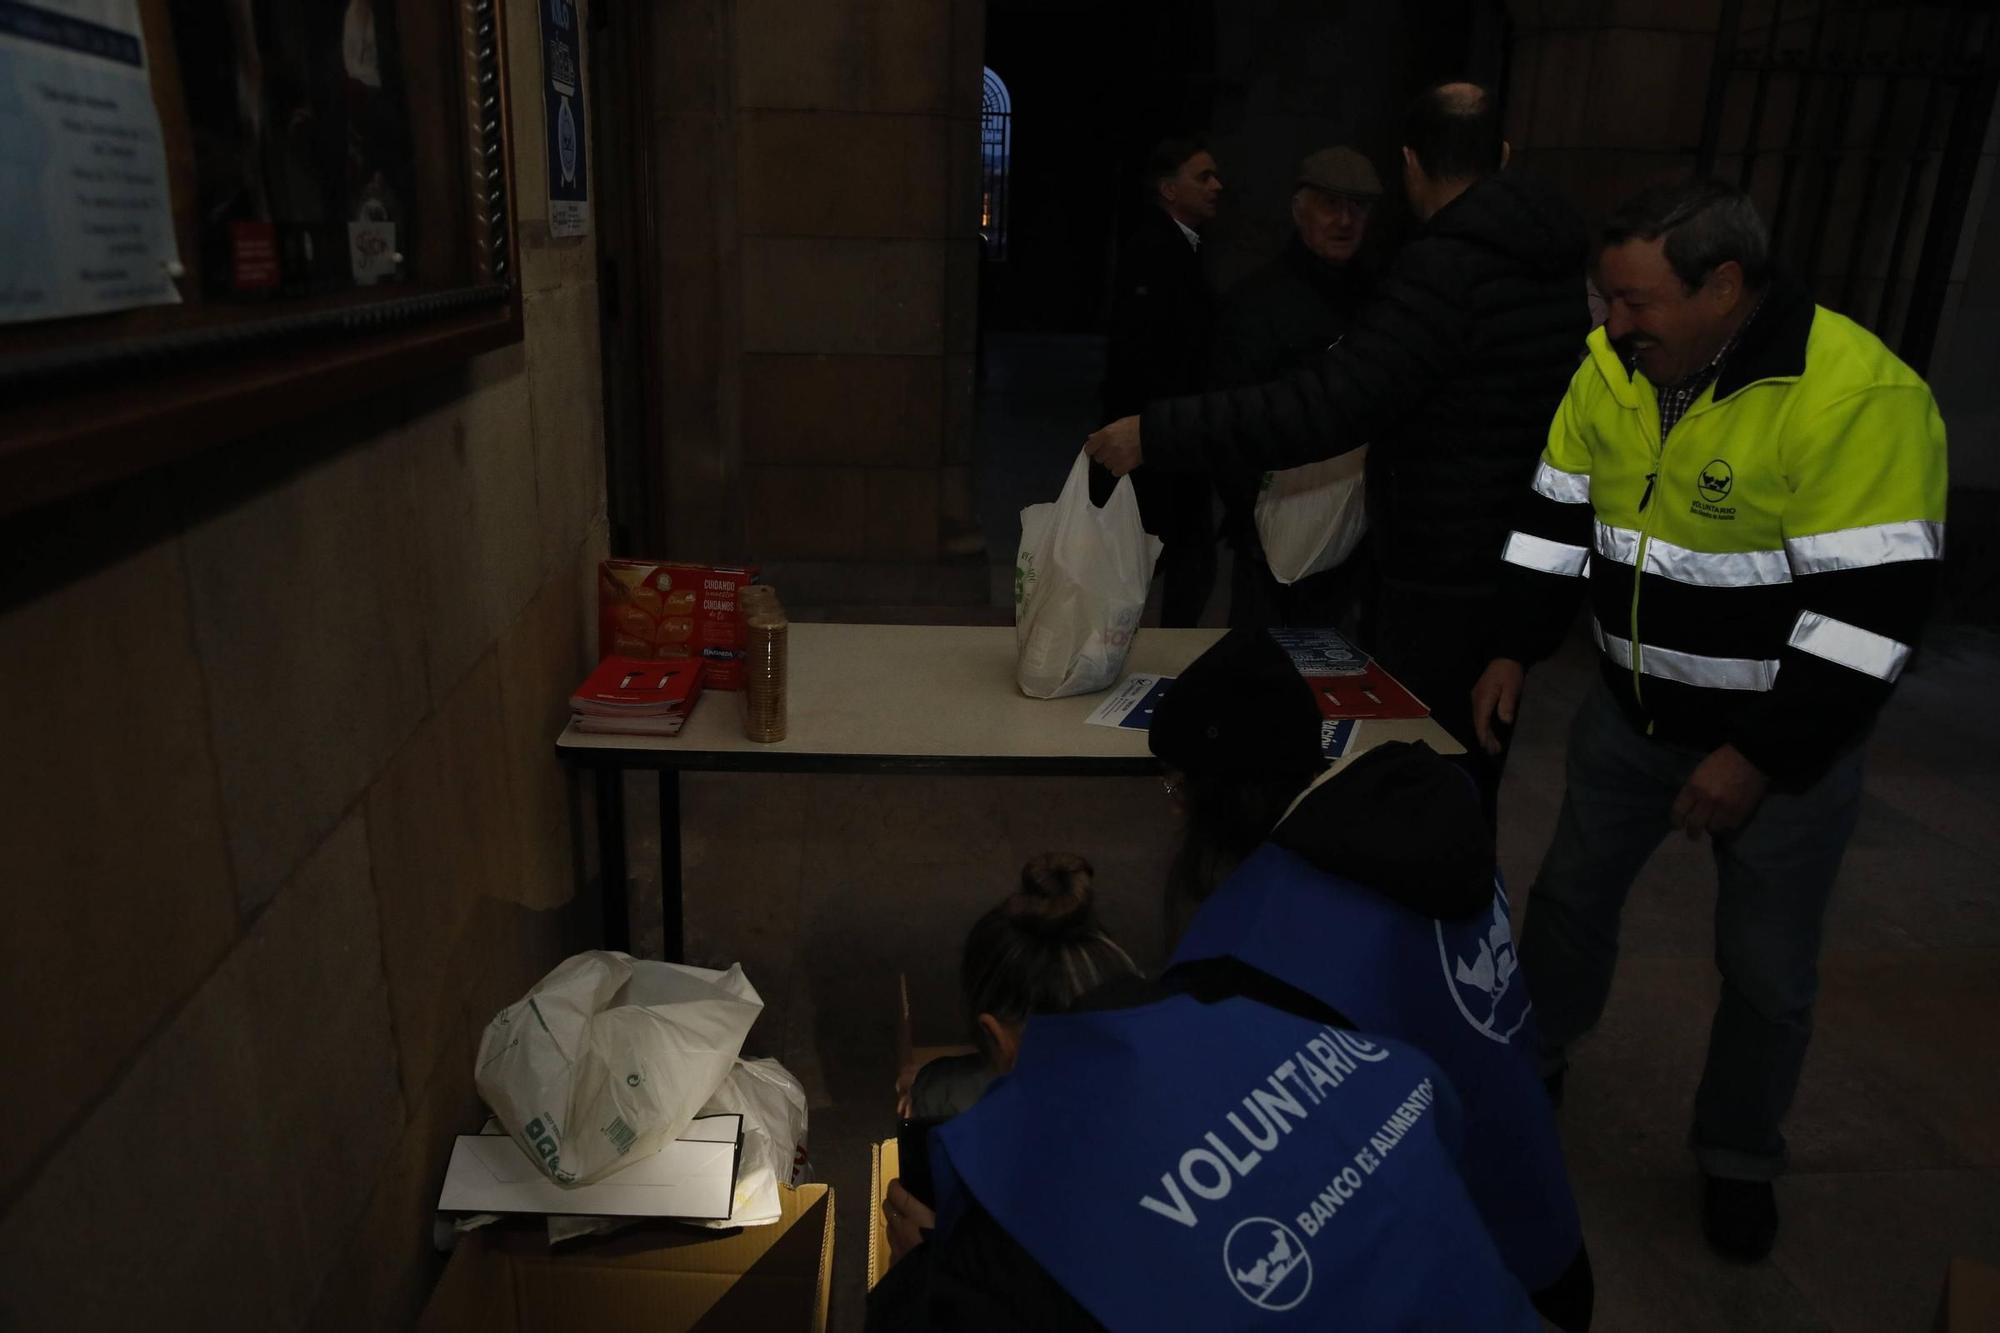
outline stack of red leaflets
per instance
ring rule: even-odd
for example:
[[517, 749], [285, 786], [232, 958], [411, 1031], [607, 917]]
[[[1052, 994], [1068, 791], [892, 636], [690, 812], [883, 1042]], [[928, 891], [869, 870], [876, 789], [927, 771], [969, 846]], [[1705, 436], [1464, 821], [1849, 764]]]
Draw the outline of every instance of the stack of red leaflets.
[[1312, 687], [1323, 717], [1334, 719], [1408, 719], [1428, 716], [1430, 709], [1370, 657], [1361, 673], [1334, 677], [1306, 676], [1307, 683]]
[[618, 734], [676, 735], [699, 696], [704, 682], [704, 663], [696, 657], [653, 661], [619, 656], [606, 657], [571, 697], [575, 726], [579, 731]]

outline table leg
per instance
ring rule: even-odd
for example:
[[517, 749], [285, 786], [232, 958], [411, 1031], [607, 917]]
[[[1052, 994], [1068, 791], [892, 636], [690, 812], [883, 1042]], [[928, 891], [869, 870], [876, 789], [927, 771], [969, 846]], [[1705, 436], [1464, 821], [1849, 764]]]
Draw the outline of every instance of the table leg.
[[672, 768], [659, 771], [659, 832], [660, 840], [663, 959], [670, 962], [683, 962], [685, 949], [680, 808], [680, 772]]
[[629, 951], [630, 939], [627, 857], [623, 791], [624, 769], [616, 767], [596, 768], [596, 803], [600, 872], [602, 883], [603, 947], [608, 950]]

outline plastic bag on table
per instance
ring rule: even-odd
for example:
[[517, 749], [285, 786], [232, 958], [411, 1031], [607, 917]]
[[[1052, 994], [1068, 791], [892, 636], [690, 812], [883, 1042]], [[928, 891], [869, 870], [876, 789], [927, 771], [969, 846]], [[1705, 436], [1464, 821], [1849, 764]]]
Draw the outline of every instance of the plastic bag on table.
[[1089, 459], [1080, 452], [1057, 501], [1021, 510], [1022, 534], [1016, 572], [1017, 681], [1024, 695], [1051, 698], [1103, 690], [1117, 681], [1141, 616], [1162, 542], [1145, 532], [1130, 477], [1120, 479], [1102, 509], [1090, 504]]
[[637, 959], [623, 953], [592, 951], [573, 956], [550, 972], [520, 1001], [497, 1014], [484, 1031], [474, 1072], [478, 1090], [505, 1129], [552, 1180], [565, 1185], [593, 1182], [680, 1135], [729, 1074], [763, 1002], [737, 965], [724, 972]]

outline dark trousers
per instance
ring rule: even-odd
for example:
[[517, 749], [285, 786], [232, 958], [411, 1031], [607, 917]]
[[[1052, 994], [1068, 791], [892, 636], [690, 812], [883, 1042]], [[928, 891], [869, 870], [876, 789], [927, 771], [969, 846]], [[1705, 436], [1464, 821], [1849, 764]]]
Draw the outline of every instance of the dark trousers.
[[[1711, 1176], [1768, 1181], [1782, 1171], [1786, 1155], [1780, 1125], [1793, 1099], [1811, 1033], [1822, 925], [1837, 870], [1856, 821], [1862, 793], [1862, 755], [1858, 749], [1841, 757], [1810, 788], [1770, 792], [1740, 829], [1711, 839], [1718, 875], [1713, 947], [1722, 983], [1695, 1105], [1691, 1138], [1700, 1168]], [[1570, 729], [1565, 796], [1557, 828], [1528, 901], [1520, 955], [1539, 1023], [1545, 1069], [1559, 1067], [1568, 1046], [1595, 1026], [1607, 1000], [1617, 956], [1619, 919], [1630, 885], [1669, 832], [1671, 804], [1707, 751], [1648, 738], [1635, 730], [1602, 680], [1593, 684]]]
[[1131, 473], [1144, 527], [1164, 543], [1157, 570], [1162, 579], [1161, 620], [1162, 627], [1195, 627], [1213, 589], [1218, 567], [1214, 513], [1215, 488], [1206, 472], [1167, 472], [1141, 466]]
[[1430, 708], [1432, 717], [1466, 749], [1465, 755], [1451, 757], [1475, 781], [1489, 825], [1497, 825], [1497, 795], [1506, 755], [1506, 736], [1500, 756], [1488, 756], [1480, 746], [1472, 726], [1470, 697], [1472, 688], [1490, 660], [1487, 624], [1492, 590], [1412, 585], [1385, 578], [1377, 580], [1359, 644]]

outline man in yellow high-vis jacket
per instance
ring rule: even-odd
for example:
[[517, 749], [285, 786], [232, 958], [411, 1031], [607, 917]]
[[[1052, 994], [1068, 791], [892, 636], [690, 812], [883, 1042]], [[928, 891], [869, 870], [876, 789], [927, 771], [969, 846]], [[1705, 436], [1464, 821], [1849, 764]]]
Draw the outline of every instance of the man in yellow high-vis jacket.
[[1502, 638], [1472, 697], [1475, 726], [1489, 747], [1514, 717], [1526, 665], [1554, 650], [1587, 588], [1603, 674], [1572, 725], [1563, 813], [1530, 897], [1521, 953], [1555, 1091], [1571, 1045], [1598, 1021], [1614, 971], [1619, 913], [1634, 877], [1670, 830], [1711, 837], [1717, 866], [1716, 960], [1724, 982], [1695, 1109], [1692, 1143], [1705, 1180], [1704, 1228], [1716, 1250], [1741, 1259], [1763, 1258], [1776, 1236], [1775, 1180], [1785, 1164], [1781, 1123], [1793, 1097], [1811, 1029], [1821, 928], [1828, 897], [1861, 800], [1862, 743], [1918, 639], [1944, 548], [1946, 433], [1927, 385], [1871, 334], [1770, 271], [1767, 234], [1750, 201], [1733, 187], [1698, 180], [1651, 188], [1622, 207], [1607, 224], [1597, 277], [1610, 311], [1560, 406], [1518, 528], [1507, 539]]

